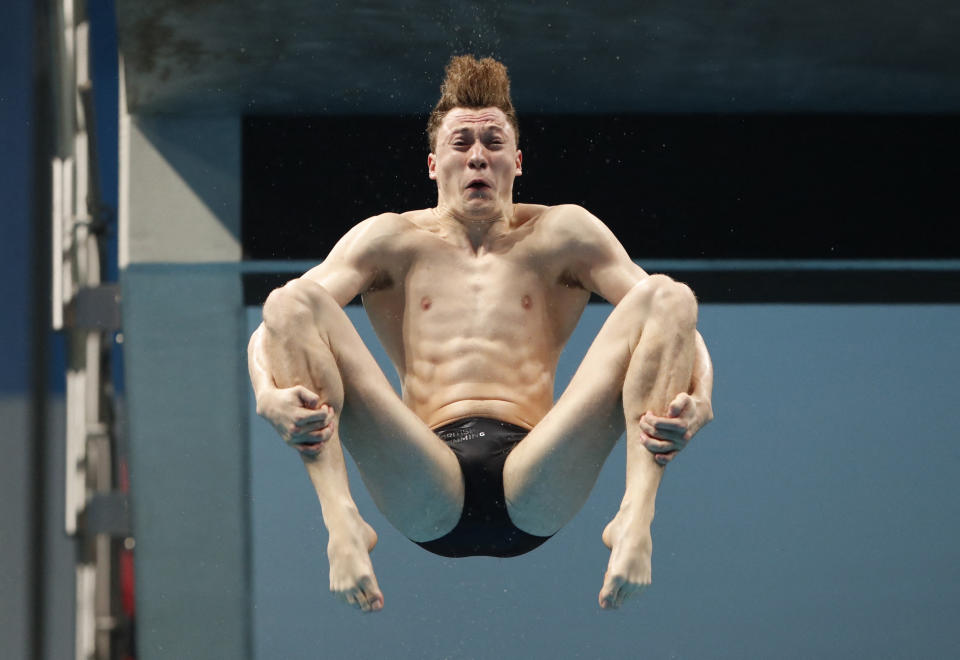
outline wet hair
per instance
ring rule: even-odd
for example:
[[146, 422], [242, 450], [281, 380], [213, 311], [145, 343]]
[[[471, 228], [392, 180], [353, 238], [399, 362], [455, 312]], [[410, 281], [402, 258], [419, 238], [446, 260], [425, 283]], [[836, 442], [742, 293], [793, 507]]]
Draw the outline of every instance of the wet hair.
[[510, 97], [510, 82], [506, 68], [501, 62], [489, 57], [478, 60], [472, 55], [453, 56], [445, 69], [446, 76], [441, 88], [441, 97], [430, 114], [427, 125], [427, 135], [431, 152], [435, 151], [438, 131], [447, 113], [454, 108], [478, 109], [496, 107], [503, 111], [513, 128], [517, 141], [519, 140], [519, 128], [517, 116]]

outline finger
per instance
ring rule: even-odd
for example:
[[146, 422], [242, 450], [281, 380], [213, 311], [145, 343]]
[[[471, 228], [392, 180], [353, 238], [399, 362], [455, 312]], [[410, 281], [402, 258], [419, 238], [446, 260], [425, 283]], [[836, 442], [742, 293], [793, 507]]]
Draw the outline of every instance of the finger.
[[295, 444], [313, 444], [329, 440], [332, 436], [335, 428], [333, 424], [328, 424], [327, 426], [317, 427], [298, 428], [295, 433], [290, 434], [289, 442]]
[[672, 443], [675, 449], [681, 449], [685, 447], [687, 442], [686, 433], [681, 433], [673, 431], [668, 432], [659, 430], [653, 435], [655, 439]]
[[317, 437], [316, 431], [322, 430], [331, 428], [328, 426], [325, 427], [308, 427], [304, 428], [296, 427], [295, 432], [291, 434], [291, 442], [298, 444], [312, 444], [325, 439], [321, 437]]
[[303, 456], [308, 459], [313, 459], [317, 457], [322, 450], [325, 443], [324, 441], [318, 441], [312, 440], [308, 442], [302, 442], [291, 441], [289, 444]]
[[648, 412], [641, 416], [637, 424], [644, 433], [651, 436], [656, 433], [656, 429], [654, 423], [655, 418]]
[[291, 434], [291, 441], [299, 443], [314, 443], [324, 438], [320, 436], [324, 436], [331, 429], [330, 425], [314, 425], [305, 427], [296, 427], [295, 433]]
[[328, 441], [330, 436], [317, 436], [310, 434], [303, 436], [299, 436], [287, 443], [301, 453], [315, 456], [321, 452]]
[[641, 433], [651, 440], [669, 443], [675, 448], [683, 441], [683, 434], [658, 430], [655, 426], [649, 426], [646, 428], [641, 427]]
[[323, 405], [309, 413], [302, 414], [295, 422], [298, 426], [304, 426], [314, 424], [326, 425], [327, 421], [330, 417], [331, 412], [328, 406]]
[[677, 447], [673, 442], [654, 438], [645, 434], [641, 433], [640, 438], [641, 443], [650, 451], [655, 454], [659, 454], [676, 451]]
[[294, 431], [291, 433], [290, 438], [292, 442], [309, 444], [329, 440], [335, 431], [335, 424], [333, 420], [327, 419], [325, 423], [317, 422], [309, 425], [299, 426], [293, 426]]
[[333, 427], [332, 423], [316, 429], [311, 430], [306, 434], [314, 441], [324, 441], [329, 440], [333, 433]]
[[295, 432], [299, 435], [306, 435], [314, 431], [326, 428], [330, 425], [331, 420], [324, 418], [324, 419], [311, 421], [297, 420], [294, 423]]
[[686, 433], [689, 425], [685, 422], [674, 420], [659, 419], [654, 424], [655, 430], [659, 433], [666, 433], [681, 436]]
[[672, 452], [656, 454], [654, 458], [659, 465], [664, 466], [668, 464], [678, 454], [677, 450]]
[[296, 386], [294, 389], [297, 395], [303, 404], [310, 408], [316, 408], [320, 403], [320, 399], [317, 394], [302, 386]]
[[659, 417], [649, 412], [641, 416], [640, 425], [642, 430], [649, 435], [663, 439], [681, 439], [688, 429], [688, 423], [674, 418]]

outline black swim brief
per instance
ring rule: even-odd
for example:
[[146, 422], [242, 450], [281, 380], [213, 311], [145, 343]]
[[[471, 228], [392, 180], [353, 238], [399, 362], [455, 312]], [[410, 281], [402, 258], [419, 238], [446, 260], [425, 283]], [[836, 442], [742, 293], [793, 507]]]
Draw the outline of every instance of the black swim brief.
[[475, 417], [459, 420], [433, 430], [454, 452], [460, 464], [464, 479], [465, 491], [463, 510], [457, 526], [440, 539], [416, 543], [431, 552], [448, 557], [484, 556], [511, 557], [529, 552], [551, 538], [532, 535], [518, 529], [509, 518], [505, 502], [503, 483], [503, 467], [510, 452], [529, 432], [524, 428], [492, 419]]

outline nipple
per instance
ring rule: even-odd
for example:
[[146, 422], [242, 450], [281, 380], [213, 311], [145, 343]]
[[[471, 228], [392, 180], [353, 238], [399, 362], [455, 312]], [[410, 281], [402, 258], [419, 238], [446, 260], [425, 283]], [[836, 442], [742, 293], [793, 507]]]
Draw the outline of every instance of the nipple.
[[532, 298], [528, 295], [524, 295], [521, 300], [522, 307], [525, 309], [530, 309], [532, 306]]
[[421, 300], [420, 305], [423, 311], [430, 309], [432, 302], [430, 298], [425, 295]]

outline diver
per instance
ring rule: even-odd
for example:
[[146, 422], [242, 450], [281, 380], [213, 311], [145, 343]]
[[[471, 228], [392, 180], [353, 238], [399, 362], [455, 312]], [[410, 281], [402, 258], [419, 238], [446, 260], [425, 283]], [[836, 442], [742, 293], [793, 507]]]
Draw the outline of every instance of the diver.
[[[523, 166], [506, 67], [494, 59], [457, 56], [448, 63], [440, 99], [429, 117], [427, 174], [437, 185], [437, 207], [375, 216], [360, 222], [341, 238], [322, 263], [270, 293], [263, 307], [263, 322], [250, 339], [247, 358], [258, 411], [300, 455], [318, 495], [327, 529], [331, 592], [364, 612], [380, 610], [384, 602], [369, 555], [378, 537], [358, 512], [349, 490], [342, 447], [348, 448], [377, 507], [401, 533], [427, 550], [445, 556], [516, 556], [539, 546], [566, 524], [585, 502], [611, 449], [626, 430], [626, 488], [619, 510], [601, 534], [610, 556], [598, 601], [603, 609], [616, 609], [651, 583], [651, 527], [656, 493], [666, 466], [712, 416], [712, 362], [697, 327], [697, 301], [688, 286], [640, 269], [605, 224], [579, 206], [513, 203], [512, 187]], [[561, 397], [553, 401], [554, 377], [560, 355], [593, 292], [615, 305]], [[398, 397], [341, 308], [358, 295], [401, 380], [403, 397]]]

